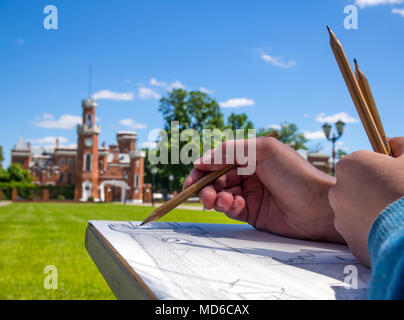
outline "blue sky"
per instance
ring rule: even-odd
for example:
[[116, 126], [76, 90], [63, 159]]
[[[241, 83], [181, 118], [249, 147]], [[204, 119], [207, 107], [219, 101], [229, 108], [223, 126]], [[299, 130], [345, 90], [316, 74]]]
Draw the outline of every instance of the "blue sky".
[[[245, 112], [257, 127], [268, 127], [285, 121], [295, 123], [310, 137], [314, 138], [309, 145], [320, 143], [324, 146], [323, 152], [330, 152], [330, 143], [322, 139], [320, 132], [323, 121], [336, 119], [336, 113], [349, 120], [340, 146], [350, 152], [360, 149], [371, 149], [329, 46], [329, 39], [325, 26], [329, 24], [342, 42], [351, 61], [355, 56], [369, 79], [388, 137], [403, 135], [402, 127], [404, 102], [403, 57], [404, 1], [396, 0], [285, 0], [281, 1], [257, 0], [244, 1], [230, 0], [128, 0], [112, 1], [96, 0], [46, 1], [0, 0], [0, 143], [3, 147], [7, 165], [10, 159], [10, 150], [21, 134], [35, 146], [49, 146], [59, 136], [63, 145], [75, 145], [77, 139], [75, 125], [81, 114], [81, 99], [87, 98], [89, 65], [93, 66], [92, 92], [99, 99], [97, 114], [102, 131], [99, 142], [114, 143], [116, 132], [120, 130], [135, 130], [138, 134], [138, 144], [146, 143], [149, 131], [162, 126], [162, 118], [158, 111], [158, 98], [174, 87], [206, 90], [221, 103], [223, 114]], [[359, 30], [344, 30], [344, 6], [355, 3], [359, 10]], [[58, 30], [46, 30], [43, 25], [45, 5], [54, 4], [58, 10]]]

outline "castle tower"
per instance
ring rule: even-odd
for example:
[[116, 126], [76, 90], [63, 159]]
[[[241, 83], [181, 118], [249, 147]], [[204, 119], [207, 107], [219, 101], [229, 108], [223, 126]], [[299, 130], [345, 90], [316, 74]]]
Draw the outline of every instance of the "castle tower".
[[11, 162], [14, 163], [18, 163], [20, 164], [22, 169], [29, 169], [29, 167], [31, 160], [31, 151], [30, 144], [25, 142], [24, 138], [21, 136], [18, 142], [12, 150], [11, 153]]
[[89, 98], [82, 101], [82, 107], [83, 111], [82, 124], [77, 125], [78, 140], [77, 149], [77, 164], [75, 176], [76, 188], [78, 191], [78, 198], [82, 201], [87, 201], [90, 196], [97, 200], [99, 199], [98, 184], [98, 136], [100, 133], [101, 129], [99, 125], [95, 124], [95, 112], [97, 105], [96, 101]]

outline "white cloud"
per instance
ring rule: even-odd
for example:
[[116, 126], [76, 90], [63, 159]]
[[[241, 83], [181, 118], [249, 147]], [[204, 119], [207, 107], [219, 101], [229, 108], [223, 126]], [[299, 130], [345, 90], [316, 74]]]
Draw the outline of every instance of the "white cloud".
[[94, 94], [93, 94], [92, 98], [96, 100], [106, 99], [110, 100], [125, 101], [129, 101], [134, 99], [134, 94], [131, 92], [122, 93], [110, 91], [111, 90], [101, 90], [103, 91], [99, 91]]
[[151, 149], [155, 149], [157, 145], [157, 143], [153, 142], [142, 142], [144, 143], [140, 143], [140, 147], [143, 148]]
[[141, 87], [140, 89], [139, 87], [139, 93], [138, 93], [140, 98], [143, 99], [160, 99], [160, 95], [152, 89], [150, 88]]
[[21, 38], [18, 38], [16, 41], [17, 44], [20, 45], [24, 45], [25, 44], [25, 40]]
[[210, 90], [201, 86], [199, 89], [199, 91], [207, 94], [211, 94], [214, 92]]
[[80, 116], [76, 116], [68, 114], [62, 115], [59, 119], [55, 119], [53, 115], [44, 113], [41, 117], [37, 117], [33, 123], [34, 126], [43, 128], [62, 129], [67, 130], [71, 129], [82, 122], [82, 117]]
[[170, 91], [174, 89], [185, 89], [185, 85], [184, 85], [178, 80], [173, 82], [167, 87], [168, 92], [169, 91]]
[[388, 4], [399, 4], [404, 3], [404, 0], [355, 0], [355, 4], [362, 8], [373, 6], [383, 5]]
[[392, 11], [393, 14], [398, 14], [402, 16], [403, 18], [404, 16], [404, 9], [400, 9], [394, 8]]
[[292, 60], [288, 62], [286, 62], [282, 61], [282, 59], [278, 57], [273, 57], [267, 54], [262, 54], [261, 57], [263, 60], [273, 65], [281, 68], [286, 69], [293, 67], [296, 65], [296, 61]]
[[133, 120], [134, 119], [127, 118], [125, 119], [121, 119], [119, 123], [124, 126], [128, 127], [132, 129], [143, 129], [147, 128], [147, 125], [138, 123]]
[[280, 130], [281, 129], [281, 125], [275, 124], [271, 125], [268, 127], [271, 129]]
[[334, 123], [340, 120], [341, 120], [346, 123], [357, 123], [358, 121], [358, 119], [354, 117], [353, 117], [348, 114], [344, 112], [341, 112], [336, 114], [328, 116], [327, 117], [325, 113], [321, 113], [316, 117], [316, 121], [319, 122], [323, 123], [325, 122], [330, 123]]
[[227, 101], [219, 103], [221, 107], [226, 108], [238, 108], [248, 106], [253, 106], [255, 105], [255, 101], [251, 99], [243, 98], [234, 98], [232, 99], [228, 99]]
[[310, 140], [314, 140], [325, 139], [325, 135], [323, 131], [321, 130], [317, 130], [319, 131], [310, 132], [312, 131], [303, 131], [304, 136], [308, 139]]
[[59, 142], [60, 144], [68, 142], [68, 139], [64, 137], [47, 136], [47, 137], [36, 139], [29, 139], [28, 141], [31, 143], [43, 145], [44, 144], [55, 145], [56, 143], [56, 139], [59, 139]]
[[151, 84], [149, 85], [160, 87], [165, 87], [168, 85], [164, 82], [158, 81], [157, 79], [153, 78], [151, 78], [149, 82]]

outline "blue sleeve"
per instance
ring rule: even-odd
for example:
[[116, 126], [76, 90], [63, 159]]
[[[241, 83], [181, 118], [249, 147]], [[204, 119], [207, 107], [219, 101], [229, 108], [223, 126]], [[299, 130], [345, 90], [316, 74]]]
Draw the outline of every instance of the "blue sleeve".
[[369, 235], [368, 244], [372, 270], [372, 274], [368, 290], [368, 295], [370, 299], [404, 299], [404, 197], [389, 205], [381, 214], [380, 214], [373, 224]]

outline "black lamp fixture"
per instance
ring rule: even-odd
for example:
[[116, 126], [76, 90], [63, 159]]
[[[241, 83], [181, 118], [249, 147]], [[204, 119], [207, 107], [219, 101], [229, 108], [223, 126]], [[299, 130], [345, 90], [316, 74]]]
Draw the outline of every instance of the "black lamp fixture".
[[327, 139], [328, 140], [332, 142], [332, 175], [335, 176], [335, 161], [336, 157], [335, 146], [336, 141], [341, 138], [342, 135], [345, 127], [345, 123], [341, 120], [340, 120], [335, 123], [336, 130], [338, 135], [336, 135], [333, 132], [331, 136], [331, 133], [332, 127], [330, 124], [326, 123], [322, 126], [323, 130], [324, 133]]

